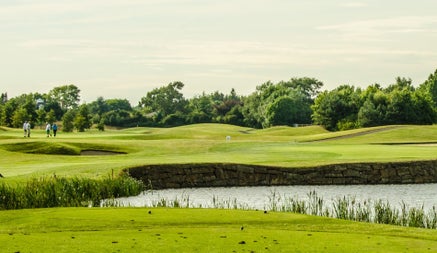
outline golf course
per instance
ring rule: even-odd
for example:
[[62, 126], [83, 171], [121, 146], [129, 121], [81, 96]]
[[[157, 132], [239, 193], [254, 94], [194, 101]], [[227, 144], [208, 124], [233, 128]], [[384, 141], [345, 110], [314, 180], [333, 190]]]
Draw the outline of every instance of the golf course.
[[[0, 185], [13, 189], [28, 184], [32, 180], [56, 178], [102, 180], [124, 176], [126, 169], [148, 165], [226, 163], [265, 166], [275, 166], [292, 169], [339, 164], [366, 163], [386, 163], [437, 160], [437, 126], [396, 125], [331, 132], [319, 126], [295, 127], [280, 126], [263, 129], [257, 129], [221, 124], [195, 124], [171, 128], [153, 128], [141, 127], [100, 131], [92, 129], [85, 132], [59, 133], [56, 137], [47, 137], [43, 128], [32, 129], [31, 137], [24, 137], [21, 129], [0, 127]], [[87, 207], [30, 208], [13, 210], [0, 210], [0, 252], [433, 252], [437, 251], [437, 230], [350, 221], [285, 212], [275, 212], [268, 210], [242, 210], [169, 208]]]

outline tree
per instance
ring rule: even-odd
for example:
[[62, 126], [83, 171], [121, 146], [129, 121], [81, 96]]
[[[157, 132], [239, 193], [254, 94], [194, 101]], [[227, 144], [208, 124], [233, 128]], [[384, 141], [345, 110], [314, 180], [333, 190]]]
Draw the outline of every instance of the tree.
[[25, 108], [21, 108], [15, 111], [14, 112], [12, 119], [12, 126], [15, 127], [21, 127], [25, 121], [29, 121], [29, 115], [26, 110]]
[[131, 105], [127, 99], [107, 99], [105, 101], [108, 108], [108, 111], [115, 110], [120, 110], [129, 111], [129, 112], [133, 110]]
[[104, 98], [101, 96], [94, 101], [88, 104], [88, 108], [91, 115], [91, 122], [95, 124], [100, 124], [98, 123], [103, 122], [102, 115], [107, 112], [109, 111], [109, 107], [106, 102]]
[[162, 119], [161, 123], [165, 126], [172, 126], [170, 127], [180, 126], [186, 124], [186, 116], [183, 114], [179, 112], [176, 113], [168, 115]]
[[8, 96], [6, 92], [5, 93], [1, 93], [0, 102], [0, 104], [5, 104], [8, 100]]
[[72, 109], [77, 108], [80, 100], [80, 89], [76, 86], [72, 84], [68, 85], [65, 85], [57, 87], [56, 87], [50, 91], [49, 90], [48, 96], [50, 100], [58, 102], [62, 110], [65, 111], [69, 109]]
[[60, 120], [62, 117], [65, 111], [61, 108], [61, 105], [57, 101], [50, 99], [48, 95], [46, 93], [42, 99], [44, 100], [44, 104], [42, 108], [36, 108], [38, 109], [42, 109], [47, 113], [52, 110], [54, 111], [55, 116], [56, 120]]
[[14, 98], [13, 98], [9, 100], [8, 101], [3, 107], [2, 114], [1, 118], [2, 120], [1, 124], [8, 127], [13, 127], [13, 116], [16, 109], [17, 111], [18, 105], [17, 100]]
[[[298, 123], [308, 124], [311, 123], [311, 107], [314, 102], [312, 97], [319, 93], [319, 89], [322, 87], [323, 83], [313, 78], [303, 77], [305, 78], [293, 78], [288, 81], [282, 81], [276, 84], [269, 81], [257, 87], [255, 92], [249, 95], [243, 102], [242, 114], [244, 115], [244, 120], [247, 125], [253, 127], [267, 127], [271, 126], [273, 122], [282, 123], [288, 122], [287, 125]], [[283, 117], [287, 117], [283, 114], [288, 110], [293, 110], [294, 114], [293, 116], [289, 116], [287, 120]], [[292, 105], [286, 105], [286, 102], [290, 102], [293, 101]], [[293, 123], [289, 123], [292, 117]], [[292, 99], [286, 99], [283, 97], [288, 97]], [[273, 111], [278, 109], [278, 112]]]
[[4, 122], [3, 116], [4, 118], [4, 107], [6, 107], [2, 104], [0, 104], [0, 125], [2, 125], [3, 120]]
[[412, 80], [411, 78], [397, 77], [396, 78], [396, 83], [394, 84], [389, 85], [386, 89], [387, 92], [391, 92], [397, 90], [404, 90], [406, 89], [410, 91], [414, 91], [415, 89], [412, 85]]
[[280, 125], [292, 125], [294, 122], [295, 124], [293, 114], [295, 114], [295, 112], [293, 106], [293, 99], [287, 96], [283, 96], [278, 98], [272, 103], [268, 106], [267, 111], [267, 121], [269, 126]]
[[366, 100], [363, 105], [360, 109], [358, 113], [358, 115], [357, 124], [361, 127], [366, 127], [377, 126], [384, 122], [384, 115], [376, 108], [374, 103], [370, 100]]
[[243, 106], [241, 111], [244, 117], [244, 124], [247, 126], [255, 128], [262, 128], [262, 112], [261, 105], [262, 101], [260, 91], [255, 91], [255, 92], [251, 94], [243, 99]]
[[396, 89], [389, 93], [389, 103], [387, 107], [386, 118], [388, 124], [400, 124], [413, 123], [416, 116], [416, 112], [414, 111], [414, 107], [412, 99], [412, 92], [408, 89], [404, 89], [400, 90]]
[[306, 124], [311, 123], [307, 120], [311, 114], [311, 110], [309, 106], [307, 106], [305, 102], [306, 96], [298, 91], [293, 91], [291, 94], [277, 98], [267, 107], [267, 111], [266, 115], [267, 119], [267, 126], [283, 125]]
[[29, 93], [31, 94], [24, 94], [10, 99], [2, 106], [1, 113], [2, 114], [0, 118], [2, 122], [1, 123], [2, 125], [10, 127], [21, 127], [22, 123], [21, 120], [25, 120], [35, 122], [37, 118], [36, 108], [36, 104], [35, 99], [40, 94], [35, 94]]
[[99, 122], [98, 123], [96, 127], [99, 131], [104, 131], [105, 129], [104, 121], [102, 120]]
[[103, 97], [101, 96], [94, 101], [88, 104], [89, 110], [91, 114], [96, 114], [101, 115], [109, 111], [109, 107], [107, 103]]
[[36, 123], [39, 125], [42, 125], [48, 120], [46, 119], [47, 113], [42, 107], [42, 109], [38, 109], [37, 112], [37, 119]]
[[357, 121], [357, 117], [361, 104], [360, 93], [361, 91], [353, 86], [343, 85], [331, 91], [326, 91], [322, 93], [316, 98], [313, 107], [312, 105], [313, 112], [312, 116], [314, 123], [324, 126], [328, 130], [345, 130], [345, 127], [354, 127], [358, 126]]
[[132, 126], [133, 122], [136, 122], [135, 125], [138, 125], [141, 120], [135, 115], [136, 118], [131, 117], [131, 112], [133, 115], [133, 110], [128, 100], [126, 99], [108, 99], [106, 100], [102, 97], [98, 97], [96, 101], [94, 101], [88, 105], [88, 109], [90, 113], [90, 118], [92, 123], [101, 125], [105, 124], [113, 126], [122, 126], [120, 127], [128, 126]]
[[73, 123], [75, 128], [76, 128], [78, 132], [84, 132], [87, 127], [86, 127], [87, 125], [86, 118], [83, 116], [79, 114], [78, 113], [74, 119]]
[[410, 89], [406, 88], [400, 90], [396, 90], [392, 91], [389, 95], [389, 104], [387, 107], [386, 120], [387, 118], [387, 124], [431, 124], [435, 121], [436, 115], [432, 99], [429, 93], [426, 93], [420, 90], [411, 91]]
[[242, 113], [242, 107], [241, 105], [237, 105], [233, 107], [232, 108], [225, 116], [223, 120], [223, 123], [235, 125], [244, 126], [244, 117]]
[[54, 111], [53, 109], [51, 110], [46, 114], [46, 118], [45, 118], [47, 122], [52, 123], [56, 121], [56, 116]]
[[83, 132], [86, 130], [84, 129], [89, 129], [91, 126], [90, 114], [89, 113], [88, 107], [86, 104], [82, 104], [79, 108], [77, 113], [74, 119], [74, 126], [79, 132]]
[[290, 81], [284, 83], [285, 86], [293, 88], [300, 91], [308, 98], [313, 98], [317, 96], [320, 92], [319, 90], [323, 87], [323, 82], [320, 81], [314, 78], [304, 77], [302, 78], [291, 78]]
[[437, 109], [437, 68], [434, 73], [430, 74], [427, 80], [422, 84], [421, 84], [419, 89], [420, 89], [424, 92], [428, 93], [433, 103], [433, 107]]
[[416, 90], [413, 94], [412, 100], [413, 102], [415, 113], [416, 111], [416, 124], [432, 124], [436, 121], [437, 117], [437, 113], [432, 96], [430, 93], [427, 93], [420, 90]]
[[76, 114], [75, 110], [69, 110], [63, 115], [62, 120], [63, 124], [63, 128], [62, 128], [64, 132], [72, 132], [74, 128], [74, 121]]
[[386, 116], [388, 101], [388, 97], [384, 90], [383, 90], [379, 84], [370, 85], [366, 90], [362, 92], [361, 96], [363, 101], [363, 104], [359, 110], [357, 122], [358, 126], [362, 127], [366, 127], [377, 126], [385, 124], [386, 120]]
[[124, 110], [111, 110], [103, 115], [102, 119], [103, 119], [104, 124], [111, 126], [121, 126], [119, 127], [130, 125], [131, 116], [129, 112]]
[[181, 82], [173, 82], [164, 87], [156, 88], [151, 91], [147, 93], [145, 97], [141, 98], [140, 106], [145, 107], [147, 111], [156, 113], [161, 115], [162, 117], [179, 112], [184, 112], [187, 102], [184, 97], [182, 93], [180, 92], [185, 85]]
[[213, 112], [213, 106], [212, 95], [208, 95], [203, 92], [202, 95], [196, 96], [189, 100], [188, 105], [189, 112], [187, 121], [191, 124], [198, 123], [204, 123], [211, 122], [213, 117], [214, 117]]
[[212, 109], [212, 121], [222, 123], [236, 125], [245, 126], [244, 117], [242, 111], [243, 101], [243, 97], [237, 95], [234, 88], [232, 88], [229, 94], [224, 94], [217, 91], [211, 94]]

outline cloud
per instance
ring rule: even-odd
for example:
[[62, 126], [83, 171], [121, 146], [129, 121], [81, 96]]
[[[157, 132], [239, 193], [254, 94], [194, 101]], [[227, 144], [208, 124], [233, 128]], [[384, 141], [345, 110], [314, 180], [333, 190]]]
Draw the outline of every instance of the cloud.
[[350, 8], [359, 8], [368, 6], [368, 4], [363, 2], [347, 2], [349, 3], [344, 3], [339, 6]]
[[110, 41], [99, 39], [62, 39], [54, 38], [52, 39], [35, 39], [17, 43], [18, 47], [30, 50], [33, 52], [47, 52], [47, 54], [52, 56], [46, 59], [60, 62], [60, 60], [67, 61], [72, 59], [96, 57], [96, 60], [100, 58], [105, 59], [123, 56], [131, 49], [140, 47], [141, 44], [134, 41], [115, 41], [117, 40]]
[[79, 24], [83, 24], [104, 23], [110, 21], [115, 21], [129, 18], [132, 14], [131, 10], [143, 10], [153, 5], [157, 4], [158, 1], [149, 1], [131, 0], [127, 1], [121, 0], [96, 0], [90, 1], [86, 0], [66, 1], [60, 1], [44, 0], [42, 1], [36, 1], [20, 3], [21, 2], [13, 2], [10, 4], [1, 4], [0, 13], [0, 21], [4, 21], [8, 23], [23, 24], [31, 24], [31, 25], [44, 23], [52, 25]]
[[[45, 58], [46, 61], [59, 62], [70, 62], [79, 59], [107, 65], [109, 63], [115, 66], [133, 66], [137, 69], [144, 69], [161, 73], [177, 68], [182, 69], [187, 69], [187, 73], [195, 69], [231, 69], [245, 68], [249, 69], [284, 67], [320, 67], [332, 65], [337, 61], [368, 62], [376, 57], [388, 59], [402, 57], [437, 57], [437, 52], [427, 48], [391, 47], [371, 46], [365, 44], [347, 43], [341, 45], [334, 43], [313, 44], [309, 43], [305, 44], [296, 42], [266, 42], [238, 40], [186, 40], [164, 41], [117, 40], [109, 41], [98, 39], [44, 39], [42, 40], [30, 40], [19, 44], [24, 48], [36, 51], [50, 52], [50, 57]], [[206, 71], [211, 75], [218, 75], [212, 71]], [[336, 27], [327, 29], [340, 29]]]
[[355, 45], [343, 45], [342, 47], [327, 45], [309, 45], [297, 44], [291, 45], [285, 42], [275, 42], [265, 43], [245, 41], [186, 41], [175, 43], [174, 45], [161, 48], [156, 48], [143, 55], [132, 55], [127, 61], [127, 63], [141, 64], [158, 67], [167, 65], [206, 66], [211, 66], [211, 68], [223, 68], [217, 66], [236, 66], [255, 67], [288, 66], [292, 65], [299, 66], [311, 66], [333, 64], [328, 59], [343, 57], [359, 57], [360, 59], [371, 56], [388, 57], [393, 57], [414, 55], [419, 56], [436, 56], [437, 52], [425, 50], [427, 49], [415, 50], [411, 49], [407, 50], [395, 48], [390, 49]]
[[337, 32], [350, 37], [371, 37], [383, 35], [389, 33], [402, 33], [435, 32], [437, 23], [437, 16], [403, 16], [405, 17], [400, 17], [359, 21], [335, 25], [329, 25], [316, 27], [316, 29]]

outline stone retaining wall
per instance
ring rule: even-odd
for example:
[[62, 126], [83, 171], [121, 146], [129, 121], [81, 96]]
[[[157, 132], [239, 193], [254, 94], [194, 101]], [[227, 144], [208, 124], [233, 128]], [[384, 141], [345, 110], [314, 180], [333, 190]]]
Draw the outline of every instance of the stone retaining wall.
[[327, 165], [308, 168], [290, 168], [267, 166], [235, 164], [218, 163], [194, 164], [180, 164], [148, 165], [126, 169], [126, 172], [131, 176], [141, 180], [155, 189], [197, 187], [247, 186], [301, 185], [332, 185], [336, 184], [340, 185], [353, 184], [396, 184], [419, 183], [437, 183], [437, 160], [430, 161], [396, 162], [390, 163], [356, 163]]

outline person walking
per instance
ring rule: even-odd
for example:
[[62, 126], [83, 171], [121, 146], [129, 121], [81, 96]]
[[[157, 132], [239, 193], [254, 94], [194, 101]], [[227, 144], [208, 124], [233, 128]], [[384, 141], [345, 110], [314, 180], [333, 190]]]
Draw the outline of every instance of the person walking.
[[26, 125], [27, 135], [27, 137], [30, 137], [31, 131], [31, 124], [29, 120]]
[[46, 131], [47, 137], [51, 136], [50, 129], [51, 131], [51, 127], [50, 123], [47, 122], [46, 125]]
[[27, 135], [27, 122], [26, 120], [23, 124], [24, 137], [28, 136]]
[[53, 136], [56, 137], [57, 132], [58, 128], [57, 124], [55, 122], [52, 127], [53, 132]]

